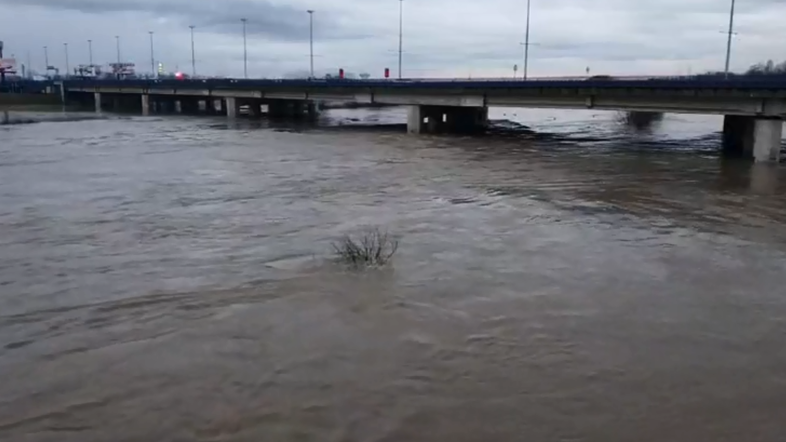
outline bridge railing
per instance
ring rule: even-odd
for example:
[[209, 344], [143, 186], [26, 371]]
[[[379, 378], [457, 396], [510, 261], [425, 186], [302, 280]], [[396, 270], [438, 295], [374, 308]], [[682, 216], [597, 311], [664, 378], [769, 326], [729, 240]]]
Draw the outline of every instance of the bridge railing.
[[218, 90], [223, 89], [264, 89], [268, 88], [311, 89], [342, 88], [370, 89], [377, 88], [404, 89], [490, 89], [573, 88], [582, 87], [600, 89], [640, 88], [649, 89], [764, 89], [786, 91], [786, 77], [776, 76], [736, 76], [727, 79], [723, 77], [695, 75], [697, 76], [631, 76], [609, 77], [605, 76], [545, 77], [528, 78], [527, 80], [508, 78], [477, 78], [473, 79], [453, 78], [383, 79], [189, 79], [182, 80], [172, 79], [70, 79], [63, 82], [68, 87], [130, 87], [150, 89], [161, 88]]

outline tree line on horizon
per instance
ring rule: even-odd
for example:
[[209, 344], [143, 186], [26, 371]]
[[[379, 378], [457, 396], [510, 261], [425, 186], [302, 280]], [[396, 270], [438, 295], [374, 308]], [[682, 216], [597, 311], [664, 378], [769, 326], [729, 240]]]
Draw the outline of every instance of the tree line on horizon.
[[[760, 62], [751, 66], [743, 73], [729, 73], [729, 76], [786, 76], [786, 61], [777, 63], [772, 60], [768, 60], [765, 62]], [[699, 75], [700, 77], [711, 76], [709, 77], [725, 76], [726, 74], [720, 70]]]
[[786, 61], [781, 62], [776, 64], [772, 59], [767, 61], [758, 63], [753, 65], [746, 71], [744, 75], [786, 75]]

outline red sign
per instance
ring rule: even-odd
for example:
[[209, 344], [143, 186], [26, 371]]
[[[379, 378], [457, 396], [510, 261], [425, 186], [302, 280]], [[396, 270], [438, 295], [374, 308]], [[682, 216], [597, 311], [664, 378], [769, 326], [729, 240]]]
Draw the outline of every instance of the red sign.
[[342, 67], [340, 70], [339, 68], [339, 77], [340, 79], [344, 79], [344, 71]]
[[389, 68], [385, 68], [384, 74], [385, 78], [389, 78], [390, 74], [390, 72]]

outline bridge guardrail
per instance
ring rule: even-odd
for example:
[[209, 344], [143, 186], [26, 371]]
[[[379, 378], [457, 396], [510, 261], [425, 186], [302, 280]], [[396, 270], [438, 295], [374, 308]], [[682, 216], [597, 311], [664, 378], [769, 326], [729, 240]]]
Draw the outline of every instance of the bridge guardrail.
[[442, 88], [481, 89], [574, 88], [580, 86], [601, 89], [627, 88], [664, 89], [759, 89], [786, 90], [786, 77], [749, 76], [737, 76], [727, 79], [714, 76], [680, 76], [676, 77], [640, 76], [627, 76], [600, 79], [591, 77], [543, 77], [524, 80], [508, 78], [474, 79], [362, 79], [189, 79], [185, 80], [165, 79], [146, 79], [142, 80], [128, 79], [73, 79], [65, 80], [66, 87], [71, 85], [76, 86], [136, 87], [148, 89], [160, 88], [191, 89], [230, 89], [234, 88], [247, 89], [282, 88], [350, 88], [437, 89]]

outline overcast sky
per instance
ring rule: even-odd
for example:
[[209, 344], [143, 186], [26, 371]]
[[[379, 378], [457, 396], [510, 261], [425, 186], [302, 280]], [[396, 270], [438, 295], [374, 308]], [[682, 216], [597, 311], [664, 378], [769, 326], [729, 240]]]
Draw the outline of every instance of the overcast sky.
[[[309, 9], [314, 9], [315, 67], [321, 73], [339, 68], [381, 76], [385, 66], [397, 71], [399, 0], [0, 0], [0, 40], [5, 40], [6, 54], [24, 63], [29, 52], [33, 68], [43, 69], [45, 44], [49, 49], [50, 64], [65, 67], [64, 42], [69, 43], [70, 66], [88, 62], [88, 38], [93, 40], [94, 62], [107, 63], [117, 59], [115, 35], [120, 36], [122, 60], [136, 63], [138, 72], [150, 72], [150, 44], [148, 31], [154, 32], [156, 62], [162, 62], [168, 70], [191, 71], [189, 24], [196, 26], [196, 67], [199, 75], [243, 76], [242, 16], [248, 18], [248, 56], [250, 77], [276, 77], [309, 71]], [[680, 74], [723, 69], [730, 2], [726, 0], [532, 0], [530, 76], [583, 75], [587, 66], [593, 74]], [[522, 65], [527, 0], [404, 0], [404, 77], [475, 77], [512, 76], [514, 64]], [[786, 0], [738, 0], [732, 66], [739, 71], [762, 59], [786, 60]]]

